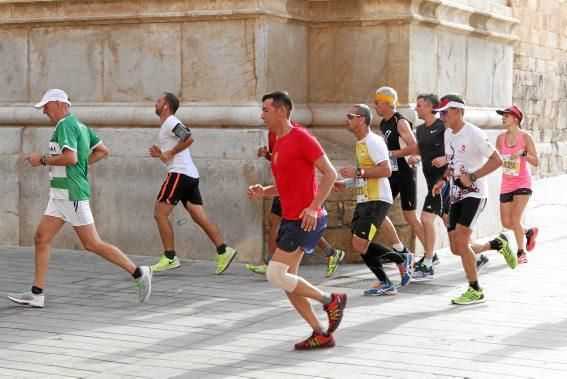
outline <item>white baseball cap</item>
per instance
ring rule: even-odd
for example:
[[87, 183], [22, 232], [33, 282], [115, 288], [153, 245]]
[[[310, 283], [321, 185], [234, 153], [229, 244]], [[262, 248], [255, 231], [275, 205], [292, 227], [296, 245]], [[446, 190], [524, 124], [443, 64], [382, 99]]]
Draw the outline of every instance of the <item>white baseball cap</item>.
[[51, 101], [57, 101], [65, 103], [71, 106], [71, 102], [70, 102], [67, 94], [63, 91], [59, 89], [49, 89], [44, 95], [40, 102], [33, 107], [37, 108], [41, 108], [46, 104]]

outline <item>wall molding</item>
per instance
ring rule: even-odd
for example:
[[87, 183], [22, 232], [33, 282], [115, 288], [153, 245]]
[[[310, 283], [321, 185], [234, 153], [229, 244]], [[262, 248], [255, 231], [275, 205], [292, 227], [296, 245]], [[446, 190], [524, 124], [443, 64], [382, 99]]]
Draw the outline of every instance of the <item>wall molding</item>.
[[[182, 103], [177, 113], [180, 118], [191, 125], [203, 127], [264, 127], [260, 118], [261, 108], [259, 104], [250, 102], [234, 104], [194, 103]], [[73, 105], [72, 110], [83, 122], [91, 126], [132, 127], [157, 127], [160, 123], [155, 111], [155, 107], [140, 103], [110, 103], [100, 104], [77, 103]], [[296, 121], [314, 127], [344, 126], [345, 113], [352, 104], [348, 103], [309, 103], [307, 104], [296, 104], [293, 116]], [[47, 119], [40, 109], [35, 109], [32, 104], [15, 104], [11, 106], [0, 106], [0, 126], [11, 126], [48, 125]], [[469, 107], [466, 111], [464, 119], [482, 128], [493, 128], [501, 125], [501, 117], [496, 113], [494, 108]], [[415, 104], [403, 104], [397, 109], [409, 118], [412, 123], [419, 123], [413, 110]], [[372, 123], [377, 124], [380, 118], [376, 117]]]

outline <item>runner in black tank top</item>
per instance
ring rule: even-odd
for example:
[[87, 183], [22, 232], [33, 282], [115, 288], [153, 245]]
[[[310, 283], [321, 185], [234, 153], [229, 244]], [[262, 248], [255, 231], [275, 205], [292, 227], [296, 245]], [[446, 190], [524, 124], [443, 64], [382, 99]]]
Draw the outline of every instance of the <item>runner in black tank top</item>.
[[[424, 235], [423, 228], [416, 214], [416, 169], [406, 162], [406, 156], [411, 160], [416, 160], [412, 155], [417, 149], [417, 143], [411, 129], [411, 124], [406, 117], [396, 111], [397, 99], [397, 94], [395, 90], [389, 87], [382, 87], [377, 90], [374, 97], [374, 106], [377, 113], [383, 119], [380, 125], [380, 131], [386, 142], [389, 151], [392, 175], [388, 178], [394, 199], [399, 193], [404, 217], [423, 245]], [[387, 218], [382, 224], [380, 230], [388, 240], [393, 241], [398, 238], [394, 228]], [[394, 247], [397, 251], [404, 246], [398, 242]], [[402, 148], [401, 144], [406, 144]]]

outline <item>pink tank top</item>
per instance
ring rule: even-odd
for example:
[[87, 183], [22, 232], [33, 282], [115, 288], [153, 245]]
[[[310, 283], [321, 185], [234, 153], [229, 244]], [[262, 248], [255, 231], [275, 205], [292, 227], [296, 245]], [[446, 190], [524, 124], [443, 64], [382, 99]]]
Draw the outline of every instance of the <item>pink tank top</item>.
[[531, 189], [532, 183], [531, 171], [528, 167], [526, 159], [522, 156], [512, 159], [510, 155], [526, 150], [525, 134], [522, 130], [515, 146], [509, 148], [506, 144], [506, 133], [501, 140], [501, 154], [504, 162], [503, 167], [503, 171], [501, 189], [501, 194], [509, 193], [521, 188]]

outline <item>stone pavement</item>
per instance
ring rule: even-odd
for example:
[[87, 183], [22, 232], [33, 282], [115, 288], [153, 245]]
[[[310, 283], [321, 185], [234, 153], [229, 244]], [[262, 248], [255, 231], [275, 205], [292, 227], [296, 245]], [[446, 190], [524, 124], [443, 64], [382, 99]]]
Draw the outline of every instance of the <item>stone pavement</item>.
[[[150, 301], [140, 306], [132, 281], [121, 271], [89, 253], [58, 250], [54, 252], [48, 278], [45, 309], [33, 309], [16, 305], [5, 298], [5, 293], [26, 289], [33, 276], [33, 250], [29, 248], [0, 247], [3, 264], [0, 273], [0, 377], [74, 377], [105, 378], [134, 377], [274, 377], [373, 377], [433, 378], [440, 377], [494, 378], [512, 377], [567, 378], [567, 297], [561, 294], [567, 283], [565, 268], [567, 264], [567, 195], [566, 175], [538, 181], [527, 212], [527, 224], [541, 227], [537, 247], [528, 257], [529, 263], [511, 271], [496, 252], [488, 253], [492, 263], [479, 277], [487, 298], [487, 303], [466, 307], [450, 305], [450, 299], [466, 289], [461, 263], [446, 250], [440, 252], [442, 263], [436, 268], [437, 279], [427, 283], [412, 283], [395, 297], [385, 298], [363, 297], [361, 291], [373, 283], [367, 269], [360, 265], [342, 265], [334, 278], [325, 281], [323, 266], [305, 266], [300, 271], [306, 278], [332, 291], [342, 289], [350, 295], [343, 323], [335, 335], [337, 345], [334, 349], [309, 352], [295, 352], [292, 345], [309, 334], [308, 327], [292, 309], [280, 290], [273, 289], [263, 278], [249, 275], [240, 264], [235, 264], [221, 276], [213, 276], [213, 262], [184, 261], [180, 269], [155, 275], [153, 292]], [[153, 262], [154, 258], [134, 257], [136, 262], [146, 264]], [[320, 306], [315, 305], [317, 312], [325, 319]], [[398, 280], [398, 276], [391, 267], [392, 277]]]

